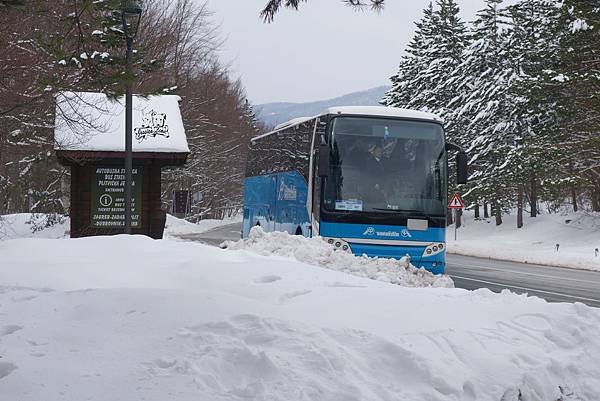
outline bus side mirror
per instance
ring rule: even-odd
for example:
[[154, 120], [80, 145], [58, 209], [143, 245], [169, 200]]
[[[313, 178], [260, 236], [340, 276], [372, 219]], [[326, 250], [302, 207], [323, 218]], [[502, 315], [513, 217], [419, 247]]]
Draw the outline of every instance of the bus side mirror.
[[457, 184], [466, 184], [468, 181], [468, 156], [464, 151], [460, 151], [456, 156], [457, 168]]
[[330, 155], [330, 151], [329, 147], [326, 143], [322, 143], [319, 148], [318, 172], [319, 177], [329, 177]]

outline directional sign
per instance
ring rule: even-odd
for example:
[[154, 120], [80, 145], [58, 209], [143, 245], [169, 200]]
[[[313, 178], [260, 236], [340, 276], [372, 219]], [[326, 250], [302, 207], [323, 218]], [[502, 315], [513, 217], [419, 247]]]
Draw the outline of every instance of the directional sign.
[[453, 209], [460, 209], [464, 208], [464, 204], [463, 202], [457, 193], [455, 193], [451, 199], [448, 205], [448, 208]]
[[[97, 166], [92, 168], [91, 207], [91, 221], [92, 227], [117, 229], [124, 226], [125, 201], [124, 197], [125, 185], [125, 169], [117, 166]], [[142, 198], [142, 189], [143, 173], [141, 168], [133, 168], [132, 173], [133, 180], [132, 185], [133, 189], [132, 194], [132, 227], [137, 228], [141, 228]]]

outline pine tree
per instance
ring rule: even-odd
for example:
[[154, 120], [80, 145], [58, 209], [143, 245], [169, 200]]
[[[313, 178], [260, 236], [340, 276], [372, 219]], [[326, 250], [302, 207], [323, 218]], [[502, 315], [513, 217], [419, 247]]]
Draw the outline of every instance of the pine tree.
[[[445, 117], [450, 112], [448, 105], [456, 95], [457, 83], [454, 79], [458, 67], [462, 60], [463, 51], [468, 44], [468, 40], [465, 23], [458, 16], [460, 10], [455, 0], [438, 0], [434, 20], [436, 24], [430, 46], [426, 51], [426, 56], [431, 61], [425, 70], [421, 72], [421, 78], [424, 85], [420, 92], [416, 94], [411, 104], [421, 109], [428, 110]], [[451, 120], [447, 125], [447, 130], [451, 131], [455, 128]]]
[[[560, 48], [557, 67], [547, 72], [544, 83], [548, 92], [555, 95], [562, 142], [561, 147], [564, 151], [561, 166], [561, 175], [574, 193], [580, 187], [588, 193], [593, 211], [600, 211], [600, 157], [600, 85], [600, 7], [592, 2], [567, 0], [562, 4], [559, 25]], [[575, 205], [576, 194], [571, 196]]]
[[430, 2], [428, 7], [423, 10], [423, 16], [421, 20], [415, 23], [416, 29], [414, 36], [408, 45], [406, 50], [406, 54], [402, 56], [399, 68], [398, 73], [391, 77], [392, 87], [386, 94], [381, 103], [392, 107], [409, 108], [418, 90], [428, 89], [426, 83], [422, 81], [421, 72], [426, 70], [435, 59], [429, 56], [429, 49], [431, 48], [437, 24], [437, 16], [434, 12], [433, 7], [433, 3]]
[[515, 132], [515, 145], [508, 155], [512, 168], [512, 179], [515, 186], [526, 188], [526, 193], [528, 197], [531, 217], [536, 217], [538, 213], [538, 203], [544, 187], [550, 186], [557, 173], [558, 149], [556, 145], [559, 139], [556, 133], [556, 117], [554, 100], [543, 87], [543, 74], [554, 67], [557, 59], [558, 41], [556, 34], [558, 11], [553, 2], [546, 0], [522, 0], [509, 8], [511, 16], [510, 39], [510, 59], [518, 73], [518, 80], [511, 91], [515, 104], [512, 119], [518, 123]]
[[460, 62], [467, 40], [465, 24], [458, 18], [459, 8], [454, 0], [438, 0], [437, 5], [438, 9], [434, 11], [432, 3], [424, 10], [422, 19], [417, 25], [417, 31], [407, 50], [407, 54], [401, 61], [399, 71], [392, 79], [393, 87], [385, 96], [383, 103], [389, 106], [401, 107], [434, 112], [444, 116], [447, 111], [447, 105], [455, 96], [455, 83], [451, 78]]
[[[515, 128], [511, 118], [513, 100], [509, 94], [515, 79], [515, 71], [511, 68], [507, 58], [507, 43], [504, 26], [504, 13], [501, 7], [502, 0], [487, 0], [485, 8], [478, 12], [472, 28], [470, 45], [465, 49], [462, 62], [455, 70], [456, 96], [449, 104], [448, 116], [455, 124], [463, 128], [452, 137], [458, 143], [470, 144], [466, 151], [471, 157], [470, 162], [472, 174], [466, 196], [475, 206], [486, 202], [492, 204], [495, 212], [500, 213], [508, 208], [512, 202], [506, 183], [507, 169], [506, 156], [514, 142], [513, 133]], [[501, 216], [497, 216], [497, 222], [501, 221]]]

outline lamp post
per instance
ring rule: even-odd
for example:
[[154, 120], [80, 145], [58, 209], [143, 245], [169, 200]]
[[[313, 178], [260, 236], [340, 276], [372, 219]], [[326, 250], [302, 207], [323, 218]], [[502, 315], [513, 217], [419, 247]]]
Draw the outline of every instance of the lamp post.
[[[125, 130], [125, 191], [124, 195], [125, 199], [125, 234], [131, 234], [132, 218], [132, 126], [132, 82], [128, 81], [126, 88], [126, 117]], [[121, 15], [123, 26], [123, 30], [126, 40], [127, 47], [126, 60], [126, 64], [128, 79], [132, 74], [132, 52], [133, 40], [136, 36], [140, 21], [142, 10], [140, 6], [137, 2], [133, 1], [123, 0], [121, 10]]]

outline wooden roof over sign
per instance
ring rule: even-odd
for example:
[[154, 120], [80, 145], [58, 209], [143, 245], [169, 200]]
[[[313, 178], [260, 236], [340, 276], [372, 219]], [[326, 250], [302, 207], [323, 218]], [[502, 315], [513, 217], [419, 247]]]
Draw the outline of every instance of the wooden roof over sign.
[[[125, 143], [125, 102], [123, 97], [112, 100], [102, 93], [80, 92], [61, 92], [56, 97], [55, 140], [55, 149], [61, 161], [67, 164], [77, 161], [100, 159], [123, 158]], [[133, 150], [135, 159], [155, 159], [165, 160], [168, 164], [177, 165], [185, 163], [189, 149], [179, 106], [180, 97], [172, 95], [147, 96], [133, 96]]]

